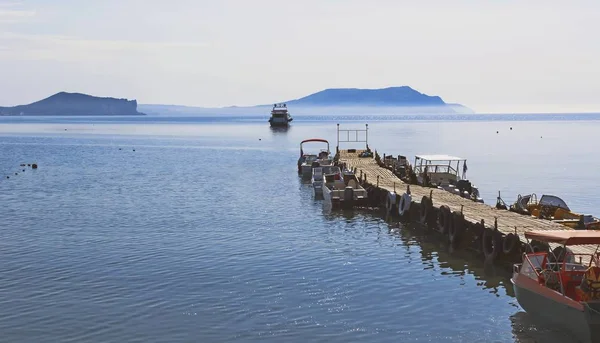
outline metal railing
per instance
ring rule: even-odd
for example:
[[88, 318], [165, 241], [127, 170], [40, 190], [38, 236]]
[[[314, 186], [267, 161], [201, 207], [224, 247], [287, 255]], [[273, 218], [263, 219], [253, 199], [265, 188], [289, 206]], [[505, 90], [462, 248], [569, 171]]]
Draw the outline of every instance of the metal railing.
[[[340, 129], [340, 125], [338, 122], [337, 127], [337, 148], [339, 151], [340, 143], [365, 143], [365, 148], [368, 149], [368, 124], [365, 124], [365, 129]], [[364, 132], [364, 138], [358, 136]]]

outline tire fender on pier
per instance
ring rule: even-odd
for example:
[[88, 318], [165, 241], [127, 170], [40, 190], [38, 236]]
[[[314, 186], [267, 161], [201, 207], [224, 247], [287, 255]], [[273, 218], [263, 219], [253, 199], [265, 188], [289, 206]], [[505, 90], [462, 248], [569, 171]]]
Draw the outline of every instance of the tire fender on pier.
[[460, 212], [453, 211], [451, 218], [452, 225], [449, 228], [448, 232], [449, 238], [450, 243], [455, 247], [459, 244], [462, 239], [465, 229], [465, 224], [464, 215]]
[[499, 231], [489, 228], [485, 228], [482, 239], [482, 249], [486, 259], [494, 259], [501, 253], [503, 246], [503, 239], [501, 234]]
[[394, 206], [396, 202], [396, 193], [394, 192], [388, 192], [388, 194], [385, 201], [386, 210], [386, 214], [392, 214], [392, 211]]
[[400, 217], [405, 217], [403, 216], [408, 215], [410, 210], [412, 198], [410, 194], [405, 193], [401, 196], [400, 201], [398, 207], [398, 213]]
[[431, 202], [427, 196], [423, 196], [421, 200], [420, 207], [420, 215], [419, 222], [424, 225], [427, 225], [431, 210]]
[[509, 255], [516, 251], [517, 248], [520, 247], [520, 239], [518, 235], [516, 234], [510, 233], [505, 236], [505, 237], [503, 241], [503, 253], [507, 255]]
[[450, 217], [451, 212], [449, 207], [446, 205], [441, 205], [439, 212], [438, 210], [437, 221], [437, 229], [440, 233], [445, 234], [448, 232], [449, 223]]

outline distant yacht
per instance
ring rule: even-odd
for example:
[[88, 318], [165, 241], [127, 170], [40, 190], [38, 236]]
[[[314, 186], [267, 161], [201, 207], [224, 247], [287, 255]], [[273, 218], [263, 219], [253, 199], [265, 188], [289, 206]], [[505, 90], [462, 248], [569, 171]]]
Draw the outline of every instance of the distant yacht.
[[293, 119], [289, 113], [286, 104], [274, 104], [271, 112], [271, 116], [269, 122], [271, 126], [288, 126]]

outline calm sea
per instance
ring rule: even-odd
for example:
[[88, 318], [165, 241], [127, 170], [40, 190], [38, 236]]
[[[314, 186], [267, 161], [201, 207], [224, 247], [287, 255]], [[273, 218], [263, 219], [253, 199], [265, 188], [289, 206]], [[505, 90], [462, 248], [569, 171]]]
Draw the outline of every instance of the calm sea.
[[[574, 211], [600, 216], [599, 151], [593, 140], [600, 130], [600, 115], [499, 115], [454, 117], [298, 116], [287, 131], [269, 129], [267, 117], [131, 118], [0, 118], [0, 342], [223, 342], [234, 341], [399, 342], [571, 342], [571, 338], [537, 323], [517, 305], [506, 271], [487, 268], [473, 254], [452, 251], [436, 237], [417, 227], [400, 227], [371, 212], [327, 213], [312, 196], [310, 186], [300, 181], [295, 170], [301, 139], [326, 138], [335, 150], [337, 122], [344, 128], [362, 128], [369, 123], [369, 145], [382, 153], [401, 154], [413, 159], [415, 154], [450, 154], [468, 158], [468, 173], [487, 203], [494, 203], [499, 191], [508, 204], [520, 194], [553, 194], [562, 197]], [[37, 171], [19, 164], [38, 163]]]

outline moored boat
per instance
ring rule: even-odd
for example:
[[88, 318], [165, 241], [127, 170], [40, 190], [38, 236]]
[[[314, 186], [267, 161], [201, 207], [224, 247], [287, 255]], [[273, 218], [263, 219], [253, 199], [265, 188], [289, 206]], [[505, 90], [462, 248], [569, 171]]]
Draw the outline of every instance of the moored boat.
[[334, 180], [337, 179], [342, 179], [342, 174], [340, 169], [338, 166], [329, 165], [323, 166], [316, 167], [312, 169], [312, 176], [311, 181], [313, 188], [313, 196], [318, 197], [323, 196], [323, 187], [324, 179], [328, 176], [333, 175]]
[[322, 189], [324, 202], [323, 201], [324, 206], [335, 208], [351, 209], [357, 206], [367, 206], [367, 192], [360, 184], [355, 174], [350, 171], [344, 170], [340, 178], [334, 174], [330, 175], [325, 175]]
[[[317, 138], [303, 140], [300, 144], [300, 156], [297, 163], [298, 167], [298, 173], [302, 175], [303, 178], [308, 179], [312, 177], [312, 172], [313, 168], [318, 166], [333, 165], [333, 159], [331, 156], [329, 144], [328, 140]], [[317, 153], [311, 154], [306, 154], [304, 151], [304, 143], [317, 142], [325, 143], [327, 147], [326, 149], [323, 149]]]
[[[561, 245], [551, 252], [534, 252], [523, 254], [523, 262], [514, 265], [511, 281], [519, 304], [528, 313], [541, 319], [555, 327], [566, 330], [584, 342], [600, 342], [600, 269], [597, 250], [593, 253], [583, 254], [575, 254], [566, 246], [587, 245], [595, 245], [600, 248], [600, 231], [588, 230], [545, 230], [525, 232], [525, 237], [529, 240], [535, 240], [541, 242]], [[583, 258], [587, 259], [586, 264], [582, 262]]]
[[271, 112], [271, 116], [269, 122], [272, 127], [279, 127], [283, 126], [284, 127], [288, 126], [293, 119], [290, 114], [287, 108], [287, 104], [274, 104]]
[[518, 195], [517, 199], [510, 207], [511, 211], [526, 215], [530, 215], [540, 219], [546, 219], [556, 222], [573, 229], [600, 230], [600, 219], [591, 215], [583, 215], [572, 211], [563, 199], [555, 195], [543, 194], [538, 201], [537, 194], [533, 193], [525, 196]]
[[467, 168], [466, 159], [454, 156], [446, 155], [415, 155], [414, 172], [416, 175], [418, 184], [426, 186], [434, 186], [465, 198], [478, 202], [483, 203], [483, 199], [480, 196], [478, 188], [469, 181], [466, 177]]

